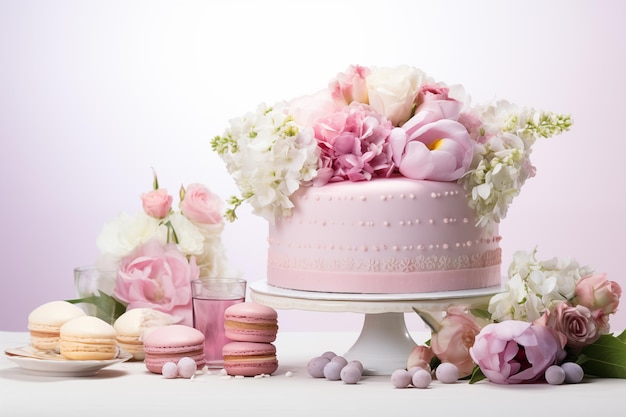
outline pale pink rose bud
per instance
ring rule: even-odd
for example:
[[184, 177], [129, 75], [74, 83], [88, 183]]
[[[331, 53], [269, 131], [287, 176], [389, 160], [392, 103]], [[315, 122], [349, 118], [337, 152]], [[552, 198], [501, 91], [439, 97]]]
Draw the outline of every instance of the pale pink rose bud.
[[180, 204], [181, 212], [191, 221], [195, 223], [206, 224], [221, 224], [223, 221], [223, 202], [219, 196], [209, 190], [205, 185], [195, 183], [189, 185], [182, 195], [184, 196]]
[[605, 315], [615, 313], [618, 307], [622, 290], [620, 286], [617, 282], [606, 279], [606, 273], [590, 275], [583, 277], [576, 283], [574, 304], [585, 306], [593, 311], [599, 309], [603, 311]]
[[366, 79], [370, 71], [367, 67], [358, 66], [351, 66], [343, 73], [339, 73], [335, 79], [329, 83], [329, 87], [333, 100], [339, 105], [348, 105], [354, 101], [367, 104], [368, 102], [368, 96]]
[[141, 197], [143, 209], [146, 214], [157, 219], [163, 219], [169, 214], [171, 207], [173, 198], [168, 194], [166, 189], [154, 189], [147, 193], [143, 193]]
[[469, 354], [469, 348], [474, 344], [474, 340], [480, 329], [474, 318], [466, 309], [456, 306], [448, 308], [445, 317], [441, 320], [439, 329], [431, 335], [431, 348], [434, 354], [443, 362], [448, 362], [453, 364], [458, 368], [460, 378], [471, 374], [475, 365]]
[[407, 369], [409, 369], [416, 366], [429, 371], [431, 370], [430, 363], [434, 356], [432, 350], [429, 346], [423, 345], [419, 345], [414, 347], [409, 356], [407, 360]]

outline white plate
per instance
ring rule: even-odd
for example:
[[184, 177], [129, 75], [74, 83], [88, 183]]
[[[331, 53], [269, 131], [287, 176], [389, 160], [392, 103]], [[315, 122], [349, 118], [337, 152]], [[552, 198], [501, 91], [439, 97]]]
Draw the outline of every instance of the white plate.
[[43, 352], [35, 350], [30, 346], [14, 348], [5, 350], [5, 354], [7, 358], [20, 366], [25, 373], [42, 376], [71, 377], [92, 376], [97, 374], [100, 370], [113, 364], [127, 361], [133, 355], [121, 350], [117, 357], [109, 360], [69, 360], [64, 358], [59, 354], [51, 352]]

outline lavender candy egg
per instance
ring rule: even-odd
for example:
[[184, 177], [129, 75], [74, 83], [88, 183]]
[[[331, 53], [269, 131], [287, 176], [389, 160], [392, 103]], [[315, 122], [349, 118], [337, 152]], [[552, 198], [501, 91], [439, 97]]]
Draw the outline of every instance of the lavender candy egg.
[[392, 372], [391, 377], [391, 381], [392, 385], [396, 388], [405, 388], [409, 386], [411, 382], [411, 374], [407, 370], [403, 369], [399, 369]]
[[576, 363], [572, 362], [561, 363], [561, 367], [565, 373], [565, 378], [564, 383], [577, 383], [581, 382], [584, 377], [584, 372], [581, 366]]
[[348, 361], [342, 356], [338, 356], [338, 355], [331, 358], [331, 362], [336, 362], [340, 363], [342, 367], [345, 367], [347, 365]]
[[431, 373], [426, 370], [420, 368], [412, 374], [411, 383], [417, 388], [423, 389], [428, 387], [431, 383], [432, 379]]
[[190, 379], [195, 373], [197, 369], [197, 364], [192, 358], [188, 357], [184, 357], [179, 360], [177, 365], [178, 375], [184, 378]]
[[562, 384], [565, 380], [566, 376], [565, 371], [558, 365], [550, 365], [546, 370], [544, 375], [546, 382], [552, 385], [558, 385]]
[[337, 381], [341, 379], [341, 370], [345, 367], [339, 362], [333, 362], [332, 360], [326, 364], [323, 369], [324, 377], [329, 380], [333, 381]]
[[450, 383], [454, 383], [458, 380], [459, 376], [459, 370], [454, 364], [446, 362], [442, 362], [444, 363], [439, 364], [435, 370], [436, 379], [443, 383], [449, 384]]
[[364, 368], [363, 363], [358, 360], [352, 360], [348, 362], [347, 365], [354, 365], [358, 367], [360, 370], [362, 375]]
[[319, 356], [313, 358], [308, 362], [307, 367], [307, 371], [312, 377], [317, 378], [324, 378], [324, 367], [331, 361], [327, 357]]
[[348, 364], [341, 369], [340, 373], [340, 377], [343, 382], [347, 384], [354, 384], [358, 383], [361, 378], [362, 374], [361, 369], [357, 365], [353, 364]]
[[320, 356], [328, 358], [329, 360], [336, 356], [337, 356], [335, 352], [330, 351], [326, 351], [321, 355]]
[[176, 363], [174, 362], [167, 362], [163, 365], [162, 370], [162, 374], [164, 378], [169, 379], [173, 379], [177, 377], [178, 375], [178, 368]]
[[425, 369], [419, 366], [415, 366], [411, 367], [407, 370], [411, 376], [412, 377], [417, 371], [421, 370], [425, 370]]

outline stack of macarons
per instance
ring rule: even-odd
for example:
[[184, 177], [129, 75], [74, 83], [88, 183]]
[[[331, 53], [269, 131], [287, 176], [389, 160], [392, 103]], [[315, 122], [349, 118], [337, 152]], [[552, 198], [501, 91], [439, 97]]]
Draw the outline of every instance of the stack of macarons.
[[146, 366], [149, 371], [157, 374], [163, 374], [163, 366], [167, 363], [172, 362], [176, 364], [183, 358], [190, 358], [196, 362], [196, 370], [202, 369], [205, 365], [204, 348], [205, 337], [201, 331], [189, 326], [178, 324], [172, 324], [165, 326], [156, 328], [144, 336], [143, 341], [143, 348], [145, 356], [144, 361]]
[[226, 337], [232, 341], [223, 347], [224, 369], [230, 375], [250, 376], [263, 375], [270, 375], [278, 369], [278, 363], [276, 355], [276, 349], [272, 342], [276, 339], [278, 329], [277, 312], [271, 307], [255, 302], [244, 302], [235, 304], [227, 308], [224, 313], [224, 328]]

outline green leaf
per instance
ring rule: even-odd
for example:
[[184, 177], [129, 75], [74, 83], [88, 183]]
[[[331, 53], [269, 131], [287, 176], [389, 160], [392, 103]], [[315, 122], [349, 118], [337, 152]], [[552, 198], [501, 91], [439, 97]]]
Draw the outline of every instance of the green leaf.
[[77, 299], [66, 300], [68, 303], [77, 304], [83, 303], [95, 305], [96, 311], [95, 316], [111, 324], [121, 315], [126, 311], [126, 306], [113, 297], [98, 289], [99, 294]]
[[594, 343], [583, 348], [576, 362], [582, 367], [586, 375], [605, 378], [626, 378], [626, 343], [620, 340], [623, 334], [618, 337], [611, 335], [603, 335]]
[[477, 366], [475, 366], [471, 375], [471, 377], [469, 381], [469, 384], [473, 384], [482, 380], [486, 379], [485, 375], [482, 373], [481, 369]]
[[470, 311], [473, 316], [477, 318], [483, 319], [489, 321], [491, 320], [491, 315], [486, 308], [474, 308], [470, 310]]
[[626, 328], [622, 333], [615, 337], [625, 343], [626, 343]]
[[413, 306], [413, 310], [419, 315], [422, 320], [431, 330], [434, 333], [438, 332], [441, 328], [440, 321], [435, 318], [431, 312], [424, 310], [420, 310], [414, 307]]

